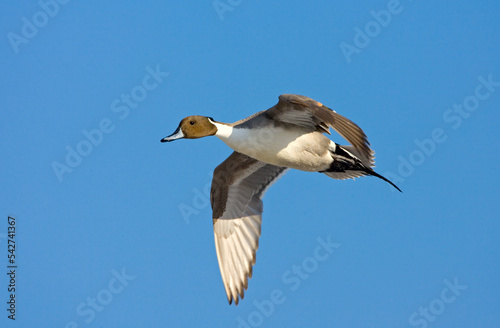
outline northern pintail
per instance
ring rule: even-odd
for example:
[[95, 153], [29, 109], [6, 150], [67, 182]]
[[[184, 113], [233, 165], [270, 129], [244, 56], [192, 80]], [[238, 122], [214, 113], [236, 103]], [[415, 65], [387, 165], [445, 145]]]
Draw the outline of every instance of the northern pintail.
[[[248, 280], [252, 275], [252, 267], [255, 263], [260, 234], [263, 208], [262, 198], [267, 188], [290, 168], [312, 172], [319, 172], [335, 179], [347, 179], [368, 175], [375, 176], [386, 181], [401, 191], [396, 185], [373, 170], [374, 162], [374, 154], [364, 132], [353, 122], [313, 99], [301, 95], [284, 94], [279, 97], [279, 102], [271, 108], [231, 124], [219, 122], [210, 117], [198, 116], [189, 116], [183, 119], [173, 134], [162, 139], [161, 142], [168, 142], [183, 138], [192, 139], [215, 135], [235, 151], [215, 169], [211, 187], [211, 201], [216, 251], [221, 274], [229, 304], [233, 302], [237, 305], [248, 286]], [[338, 145], [323, 134], [330, 134], [330, 126], [352, 145]]]

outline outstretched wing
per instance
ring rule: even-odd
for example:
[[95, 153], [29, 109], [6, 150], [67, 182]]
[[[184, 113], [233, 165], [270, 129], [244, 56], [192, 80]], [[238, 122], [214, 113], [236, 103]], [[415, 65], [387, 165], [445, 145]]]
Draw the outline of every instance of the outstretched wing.
[[360, 154], [363, 161], [371, 162], [373, 156], [373, 152], [370, 147], [367, 137], [361, 128], [352, 121], [337, 113], [331, 109], [312, 99], [304, 96], [289, 94], [284, 94], [279, 97], [279, 103], [265, 112], [271, 118], [275, 120], [303, 127], [314, 131], [318, 131], [330, 134], [329, 127], [331, 127], [351, 144]]
[[233, 152], [228, 158], [215, 169], [211, 189], [211, 203], [213, 211], [213, 222], [215, 242], [218, 261], [229, 304], [233, 302], [237, 305], [240, 297], [242, 300], [248, 285], [248, 280], [252, 275], [252, 267], [255, 263], [259, 239], [261, 232], [261, 223], [263, 208], [262, 197], [269, 186], [286, 172], [287, 168], [267, 164], [237, 152]]

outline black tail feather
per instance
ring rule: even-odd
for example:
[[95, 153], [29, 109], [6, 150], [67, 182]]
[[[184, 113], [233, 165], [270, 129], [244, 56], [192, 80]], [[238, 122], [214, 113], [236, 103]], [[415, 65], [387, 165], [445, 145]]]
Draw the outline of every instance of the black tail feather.
[[393, 182], [371, 169], [365, 168], [365, 172], [369, 175], [371, 175], [381, 179], [387, 182], [397, 189], [398, 191], [402, 192], [402, 190], [393, 183]]

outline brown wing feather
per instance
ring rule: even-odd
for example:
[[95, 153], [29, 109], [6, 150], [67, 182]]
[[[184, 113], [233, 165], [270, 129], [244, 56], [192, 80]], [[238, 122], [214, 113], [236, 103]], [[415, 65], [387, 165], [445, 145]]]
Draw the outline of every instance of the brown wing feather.
[[337, 132], [351, 144], [366, 158], [372, 158], [373, 154], [368, 141], [367, 137], [361, 128], [353, 122], [320, 103], [310, 98], [304, 96], [288, 94], [280, 95], [278, 104], [267, 111], [266, 114], [278, 121], [297, 125], [315, 131], [325, 132], [329, 134], [329, 126]]

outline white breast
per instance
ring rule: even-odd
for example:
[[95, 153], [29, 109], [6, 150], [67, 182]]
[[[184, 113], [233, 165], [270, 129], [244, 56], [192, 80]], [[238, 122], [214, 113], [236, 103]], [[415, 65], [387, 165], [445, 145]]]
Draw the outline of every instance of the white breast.
[[328, 149], [321, 149], [317, 142], [318, 132], [305, 133], [299, 129], [289, 129], [277, 127], [267, 127], [255, 129], [234, 128], [225, 124], [214, 123], [218, 129], [216, 136], [218, 137], [234, 150], [263, 162], [279, 166], [288, 167], [306, 171], [319, 171], [326, 170], [332, 162], [332, 158]]

